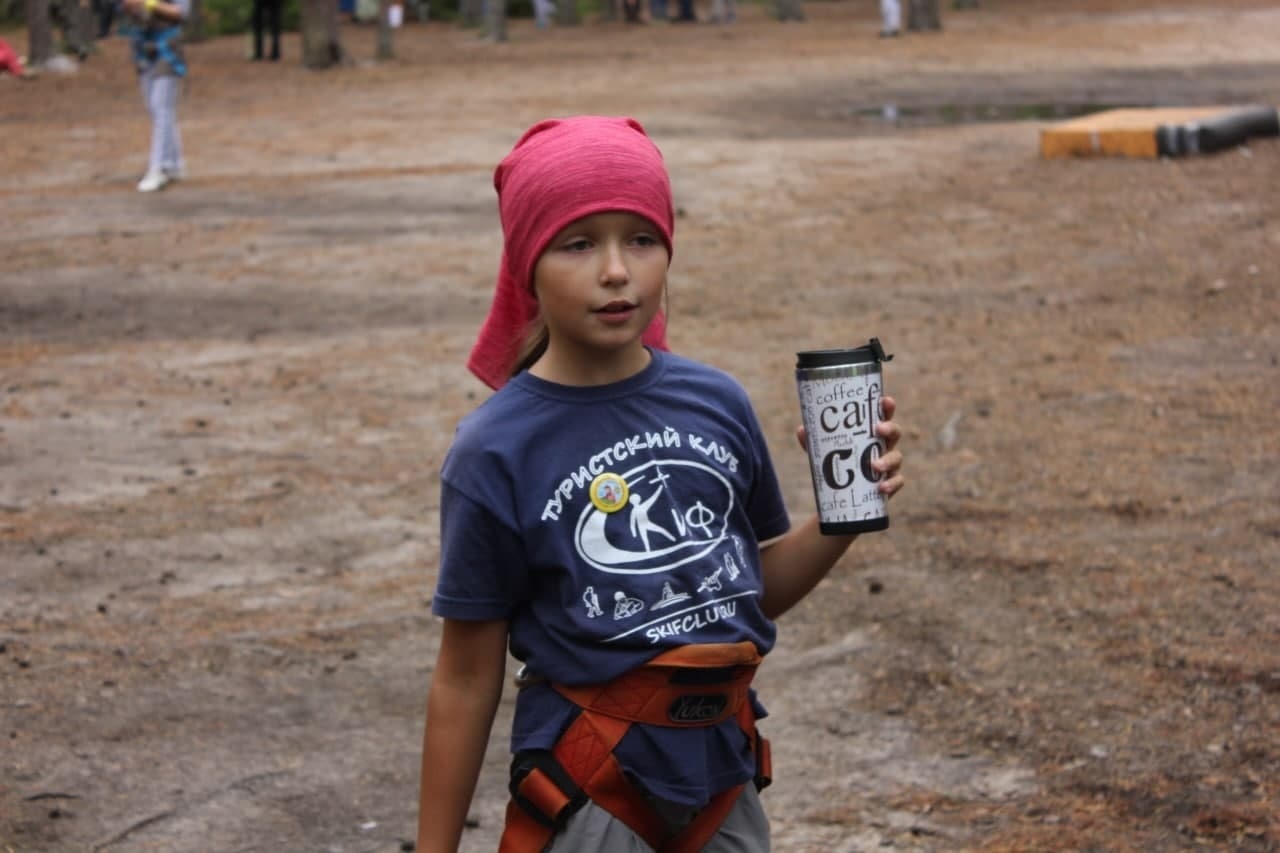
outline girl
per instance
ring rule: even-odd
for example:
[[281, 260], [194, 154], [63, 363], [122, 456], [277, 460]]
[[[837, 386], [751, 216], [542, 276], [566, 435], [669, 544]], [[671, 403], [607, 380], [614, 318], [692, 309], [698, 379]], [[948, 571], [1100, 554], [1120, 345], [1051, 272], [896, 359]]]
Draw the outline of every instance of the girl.
[[133, 60], [138, 73], [143, 100], [152, 121], [152, 128], [148, 169], [136, 187], [139, 192], [154, 192], [164, 188], [168, 183], [184, 176], [184, 166], [177, 122], [177, 105], [186, 67], [181, 44], [182, 26], [190, 11], [190, 0], [122, 0], [122, 8], [132, 21], [130, 31]]
[[[755, 792], [768, 782], [768, 750], [754, 723], [764, 712], [748, 685], [756, 666], [775, 641], [774, 620], [814, 588], [854, 539], [820, 535], [815, 517], [793, 530], [753, 408], [739, 383], [717, 370], [666, 352], [662, 312], [674, 223], [669, 179], [657, 149], [634, 119], [586, 116], [542, 122], [529, 129], [494, 172], [505, 242], [497, 290], [468, 366], [498, 392], [462, 421], [443, 467], [441, 568], [432, 610], [445, 621], [428, 701], [422, 765], [418, 850], [456, 851], [500, 697], [508, 649], [521, 663], [512, 739], [513, 767], [502, 851], [766, 851], [770, 829]], [[882, 491], [892, 495], [903, 484], [893, 401], [884, 397]]]

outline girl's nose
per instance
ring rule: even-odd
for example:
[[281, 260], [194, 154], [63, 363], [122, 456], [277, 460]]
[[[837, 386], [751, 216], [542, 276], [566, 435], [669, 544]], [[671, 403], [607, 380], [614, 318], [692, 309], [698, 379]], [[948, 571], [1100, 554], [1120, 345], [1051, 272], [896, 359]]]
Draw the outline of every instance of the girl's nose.
[[629, 273], [625, 261], [624, 246], [610, 242], [604, 248], [602, 282], [606, 284], [625, 284], [629, 279]]

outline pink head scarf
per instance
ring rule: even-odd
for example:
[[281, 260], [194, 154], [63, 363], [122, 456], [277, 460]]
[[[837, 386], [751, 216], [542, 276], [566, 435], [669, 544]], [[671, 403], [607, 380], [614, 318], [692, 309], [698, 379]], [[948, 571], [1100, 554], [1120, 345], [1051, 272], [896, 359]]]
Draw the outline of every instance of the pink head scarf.
[[[660, 153], [637, 120], [623, 117], [582, 116], [541, 121], [527, 130], [493, 174], [504, 238], [504, 249], [493, 301], [467, 362], [470, 371], [495, 390], [507, 381], [515, 364], [526, 333], [539, 310], [533, 290], [533, 273], [537, 260], [555, 234], [575, 220], [606, 211], [629, 211], [653, 221], [671, 254], [673, 250], [674, 215], [669, 178]], [[642, 336], [645, 343], [666, 350], [665, 319], [660, 310]]]

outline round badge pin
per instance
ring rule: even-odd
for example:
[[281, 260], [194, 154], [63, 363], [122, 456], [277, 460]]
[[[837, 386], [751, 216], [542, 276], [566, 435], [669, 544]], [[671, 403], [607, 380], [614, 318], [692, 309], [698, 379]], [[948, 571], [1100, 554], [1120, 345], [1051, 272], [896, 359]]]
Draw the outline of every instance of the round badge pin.
[[606, 513], [613, 513], [627, 505], [629, 494], [629, 488], [625, 479], [617, 474], [607, 472], [599, 475], [592, 481], [590, 488], [590, 495], [591, 503], [598, 509]]

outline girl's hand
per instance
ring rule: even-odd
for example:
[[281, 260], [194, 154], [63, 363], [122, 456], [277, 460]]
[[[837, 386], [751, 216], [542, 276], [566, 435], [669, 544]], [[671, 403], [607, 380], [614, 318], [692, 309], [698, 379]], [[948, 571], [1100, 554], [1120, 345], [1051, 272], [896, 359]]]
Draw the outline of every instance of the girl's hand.
[[872, 467], [881, 474], [882, 478], [878, 486], [879, 491], [887, 497], [891, 497], [905, 485], [905, 479], [900, 470], [903, 462], [903, 455], [897, 448], [902, 433], [900, 428], [893, 419], [896, 409], [896, 403], [893, 398], [886, 396], [882, 398], [882, 410], [885, 418], [876, 425], [876, 433], [885, 443], [885, 451], [878, 460], [872, 463]]
[[[905, 479], [900, 471], [904, 457], [897, 448], [901, 435], [901, 429], [893, 419], [896, 409], [896, 402], [892, 397], [884, 396], [881, 401], [884, 418], [876, 426], [876, 435], [885, 442], [885, 451], [871, 466], [883, 476], [877, 489], [887, 497], [891, 497], [903, 487]], [[803, 425], [797, 428], [796, 436], [801, 448], [807, 452], [807, 433]]]

